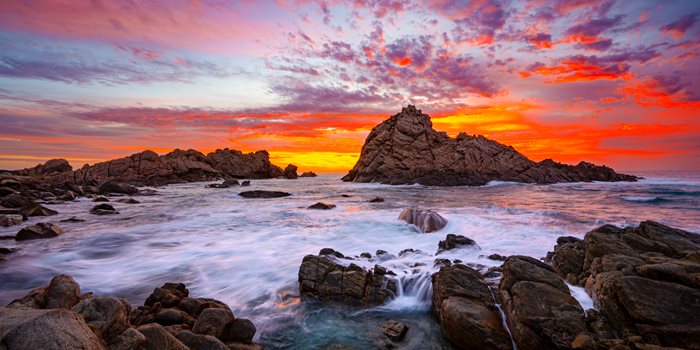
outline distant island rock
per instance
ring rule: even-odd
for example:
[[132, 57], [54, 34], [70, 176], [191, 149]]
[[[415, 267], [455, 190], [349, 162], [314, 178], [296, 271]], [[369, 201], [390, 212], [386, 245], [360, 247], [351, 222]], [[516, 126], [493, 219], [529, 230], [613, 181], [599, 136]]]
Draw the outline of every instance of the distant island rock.
[[342, 180], [350, 182], [371, 182], [389, 184], [410, 184], [414, 183], [439, 186], [484, 185], [491, 181], [506, 181], [545, 184], [561, 182], [620, 181], [638, 181], [636, 176], [621, 174], [606, 166], [600, 166], [585, 162], [574, 165], [561, 164], [549, 159], [538, 162], [532, 161], [512, 147], [504, 145], [480, 135], [469, 135], [461, 132], [456, 138], [449, 137], [446, 133], [434, 130], [429, 116], [410, 104], [400, 112], [373, 128], [366, 140], [359, 159], [353, 168]]
[[163, 156], [148, 150], [125, 157], [85, 166], [74, 171], [65, 159], [53, 159], [35, 167], [14, 171], [15, 175], [40, 178], [42, 183], [55, 184], [69, 183], [79, 185], [93, 185], [107, 181], [117, 181], [137, 185], [148, 185], [155, 186], [176, 183], [200, 181], [210, 181], [222, 178], [247, 178], [252, 179], [275, 178], [297, 178], [296, 166], [290, 164], [284, 169], [271, 163], [268, 151], [260, 151], [249, 153], [228, 149], [219, 149], [206, 155], [192, 149], [184, 151], [177, 149]]

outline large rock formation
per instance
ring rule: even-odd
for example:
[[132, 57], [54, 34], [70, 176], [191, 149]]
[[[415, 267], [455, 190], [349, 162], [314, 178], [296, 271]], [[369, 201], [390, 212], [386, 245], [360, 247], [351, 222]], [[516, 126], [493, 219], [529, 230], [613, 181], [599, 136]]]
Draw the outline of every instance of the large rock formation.
[[483, 185], [493, 180], [532, 183], [545, 183], [591, 181], [636, 181], [638, 177], [616, 173], [613, 169], [584, 162], [574, 165], [560, 164], [548, 159], [540, 162], [534, 162], [512, 148], [479, 135], [468, 135], [462, 132], [453, 139], [445, 133], [434, 130], [429, 116], [409, 104], [399, 113], [386, 120], [374, 128], [368, 136], [362, 149], [360, 158], [353, 168], [342, 180], [354, 182], [374, 182], [390, 184], [406, 184], [417, 183], [425, 185], [449, 186], [456, 185]]

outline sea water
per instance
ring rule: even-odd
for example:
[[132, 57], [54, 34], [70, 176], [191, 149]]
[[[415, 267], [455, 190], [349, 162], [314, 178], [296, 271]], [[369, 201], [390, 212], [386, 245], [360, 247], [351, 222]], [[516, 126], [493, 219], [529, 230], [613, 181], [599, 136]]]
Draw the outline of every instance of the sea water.
[[[580, 183], [541, 185], [495, 182], [479, 187], [394, 186], [340, 182], [339, 175], [323, 175], [316, 178], [253, 180], [251, 187], [206, 188], [206, 183], [187, 183], [156, 188], [158, 195], [135, 197], [141, 204], [111, 203], [121, 214], [97, 216], [88, 213], [94, 203], [86, 198], [60, 205], [47, 205], [60, 213], [52, 217], [34, 217], [20, 226], [0, 228], [0, 235], [14, 235], [21, 227], [40, 222], [54, 222], [74, 216], [87, 219], [78, 223], [58, 223], [67, 232], [53, 239], [16, 242], [12, 240], [0, 240], [0, 246], [21, 248], [0, 265], [0, 304], [4, 305], [61, 273], [73, 276], [84, 291], [127, 298], [133, 305], [140, 305], [154, 288], [166, 282], [184, 282], [194, 297], [213, 297], [229, 304], [237, 317], [250, 318], [258, 328], [256, 338], [268, 349], [360, 349], [373, 347], [378, 325], [389, 318], [406, 322], [410, 328], [404, 349], [450, 349], [430, 311], [431, 283], [438, 243], [449, 233], [464, 235], [476, 241], [479, 246], [441, 253], [440, 258], [459, 259], [482, 270], [502, 263], [486, 258], [491, 254], [509, 255], [518, 254], [540, 258], [553, 249], [558, 236], [580, 237], [600, 225], [636, 226], [642, 220], [654, 220], [675, 227], [700, 233], [700, 175], [684, 173], [656, 173], [636, 183]], [[371, 267], [378, 263], [396, 272], [401, 283], [397, 298], [382, 307], [360, 309], [299, 299], [297, 276], [302, 258], [328, 246], [351, 257], [369, 251], [374, 258], [354, 261], [360, 266]], [[449, 220], [447, 226], [438, 232], [425, 234], [396, 218], [404, 207], [420, 207], [435, 210]], [[293, 196], [270, 199], [247, 199], [237, 195], [242, 190], [284, 190]], [[585, 308], [593, 306], [583, 290], [571, 285], [572, 293]], [[306, 207], [320, 201], [338, 205], [333, 210], [310, 210]], [[375, 250], [386, 250], [390, 255], [377, 258]], [[377, 196], [385, 198], [383, 203], [367, 202]], [[407, 247], [416, 251], [398, 256]]]

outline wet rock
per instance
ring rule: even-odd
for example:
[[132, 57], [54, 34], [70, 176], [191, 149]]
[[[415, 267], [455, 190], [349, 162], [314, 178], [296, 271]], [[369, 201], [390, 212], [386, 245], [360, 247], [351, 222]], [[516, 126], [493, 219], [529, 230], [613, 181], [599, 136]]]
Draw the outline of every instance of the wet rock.
[[28, 202], [19, 209], [19, 213], [27, 217], [36, 216], [49, 216], [58, 214], [58, 212], [40, 205], [34, 202]]
[[190, 349], [193, 350], [230, 350], [223, 342], [216, 338], [212, 336], [208, 335], [196, 334], [186, 330], [177, 334], [177, 339], [180, 341]]
[[250, 320], [246, 319], [236, 319], [227, 325], [221, 337], [222, 340], [227, 341], [248, 343], [252, 342], [252, 340], [257, 330], [254, 324]]
[[49, 285], [46, 290], [46, 303], [44, 307], [48, 309], [59, 308], [65, 308], [70, 309], [80, 302], [81, 297], [79, 284], [70, 276], [66, 275], [58, 275], [53, 277]]
[[90, 211], [91, 214], [100, 215], [106, 215], [119, 214], [119, 212], [112, 206], [108, 204], [105, 203], [96, 205]]
[[230, 323], [234, 321], [234, 317], [230, 310], [219, 308], [207, 308], [201, 312], [192, 330], [194, 333], [208, 335], [218, 338], [221, 336], [226, 326]]
[[503, 267], [503, 276], [499, 286], [499, 290], [509, 328], [518, 347], [524, 349], [567, 349], [578, 334], [586, 330], [585, 317], [583, 310], [576, 299], [571, 296], [565, 283], [549, 266], [535, 259], [521, 256], [510, 256], [505, 261]]
[[185, 323], [185, 320], [188, 315], [186, 312], [175, 308], [167, 308], [158, 312], [155, 316], [155, 321], [160, 324], [165, 326], [172, 325], [181, 324]]
[[319, 255], [332, 255], [338, 258], [345, 258], [345, 255], [340, 252], [333, 250], [335, 249], [329, 248], [323, 248], [319, 251]]
[[246, 343], [230, 342], [226, 344], [230, 350], [263, 350], [263, 348], [260, 344], [254, 343]]
[[578, 277], [583, 271], [583, 267], [585, 255], [585, 242], [574, 237], [559, 237], [557, 240], [557, 244], [555, 247], [555, 251], [548, 254], [547, 259], [556, 272], [565, 277], [566, 280], [575, 284], [579, 282]]
[[488, 256], [488, 259], [498, 261], [505, 261], [507, 257], [499, 254], [492, 254]]
[[385, 201], [385, 199], [381, 197], [376, 197], [368, 201], [370, 203], [381, 203]]
[[250, 186], [251, 182], [248, 180], [244, 181], [242, 181], [241, 184], [242, 187], [246, 186]]
[[154, 289], [154, 292], [148, 297], [144, 303], [147, 306], [154, 306], [154, 304], [159, 303], [164, 307], [177, 307], [181, 301], [189, 296], [189, 291], [183, 283], [166, 283], [162, 286]]
[[364, 252], [360, 254], [360, 257], [370, 259], [372, 258], [372, 255], [371, 254], [367, 252]]
[[138, 193], [138, 189], [135, 187], [123, 182], [113, 181], [107, 181], [99, 186], [100, 193], [110, 193], [129, 194], [129, 195]]
[[433, 289], [432, 308], [438, 319], [447, 338], [460, 349], [511, 349], [512, 345], [510, 337], [504, 328], [492, 294], [488, 287], [477, 270], [458, 264], [444, 267], [432, 276]]
[[13, 194], [17, 194], [19, 193], [15, 190], [9, 187], [0, 187], [0, 197], [3, 197], [8, 196]]
[[19, 241], [23, 240], [40, 239], [51, 238], [56, 237], [64, 233], [63, 229], [59, 226], [55, 224], [51, 223], [43, 223], [43, 222], [21, 229], [14, 238]]
[[319, 202], [308, 207], [307, 209], [327, 210], [332, 209], [336, 207], [336, 205], [327, 203]]
[[429, 210], [414, 208], [405, 208], [400, 214], [398, 219], [418, 227], [423, 233], [429, 233], [437, 231], [443, 228], [447, 225], [447, 220], [435, 212]]
[[118, 336], [112, 339], [108, 346], [108, 350], [131, 350], [142, 349], [146, 341], [146, 337], [140, 332], [134, 328], [128, 328]]
[[206, 187], [213, 188], [228, 188], [236, 186], [240, 186], [238, 180], [234, 179], [226, 179], [220, 184], [211, 184]]
[[97, 196], [93, 198], [92, 202], [108, 202], [110, 201], [107, 197], [103, 196]]
[[74, 216], [66, 219], [60, 220], [60, 222], [68, 222], [75, 223], [80, 222], [84, 222], [87, 220], [77, 217]]
[[283, 171], [282, 176], [288, 179], [295, 179], [298, 177], [297, 172], [298, 167], [292, 164], [288, 164]]
[[574, 165], [559, 164], [551, 160], [536, 162], [529, 159], [510, 146], [504, 145], [480, 135], [469, 135], [462, 133], [451, 139], [446, 133], [434, 130], [429, 116], [410, 104], [400, 112], [373, 128], [363, 145], [360, 157], [354, 167], [343, 179], [344, 181], [361, 182], [375, 182], [389, 184], [408, 184], [417, 183], [425, 185], [451, 186], [468, 185], [484, 185], [493, 180], [532, 183], [575, 182], [580, 181], [636, 181], [638, 177], [616, 173], [613, 169], [584, 162]]
[[129, 328], [129, 315], [131, 311], [131, 307], [126, 300], [110, 297], [96, 297], [83, 300], [73, 307], [73, 310], [82, 316], [87, 324], [109, 343], [114, 338], [118, 336]]
[[16, 225], [20, 224], [24, 221], [24, 217], [22, 215], [16, 214], [4, 214], [0, 215], [0, 227], [7, 227]]
[[384, 274], [366, 270], [352, 263], [347, 266], [338, 263], [333, 255], [308, 255], [303, 259], [299, 272], [299, 282], [301, 295], [310, 296], [327, 301], [335, 301], [353, 305], [362, 305], [366, 306], [382, 304], [396, 295], [396, 281]]
[[465, 236], [452, 234], [448, 234], [445, 240], [441, 240], [438, 244], [438, 249], [436, 255], [448, 250], [463, 248], [468, 247], [475, 247], [478, 249], [479, 247], [475, 241]]
[[76, 200], [77, 197], [76, 194], [71, 191], [69, 191], [60, 197], [58, 199], [62, 201], [72, 201]]
[[391, 340], [397, 342], [402, 340], [408, 331], [408, 327], [405, 323], [393, 320], [388, 320], [381, 325], [380, 328], [381, 333], [387, 337]]
[[132, 198], [120, 198], [122, 199], [118, 199], [117, 202], [128, 204], [140, 204], [141, 202]]
[[304, 172], [298, 176], [303, 178], [307, 177], [317, 177], [317, 175], [316, 173], [312, 171], [307, 171], [309, 172]]
[[172, 335], [166, 331], [164, 327], [156, 323], [149, 323], [151, 324], [142, 325], [136, 329], [145, 336], [146, 340], [144, 347], [145, 350], [190, 350], [185, 345]]
[[230, 311], [230, 308], [224, 303], [218, 300], [209, 298], [183, 298], [179, 303], [178, 307], [182, 310], [186, 312], [190, 315], [194, 317], [198, 317], [203, 310], [209, 308], [219, 308], [226, 309]]
[[291, 196], [291, 194], [289, 193], [278, 191], [271, 191], [257, 190], [252, 191], [245, 191], [238, 194], [241, 196], [247, 198], [275, 198]]
[[92, 350], [105, 349], [104, 345], [85, 323], [80, 315], [72, 311], [64, 309], [43, 310], [0, 308], [0, 347], [10, 350], [19, 349], [43, 349], [47, 350], [80, 349]]
[[32, 200], [20, 194], [14, 193], [16, 194], [10, 194], [4, 197], [0, 202], [0, 206], [7, 208], [20, 208], [27, 204], [32, 202]]

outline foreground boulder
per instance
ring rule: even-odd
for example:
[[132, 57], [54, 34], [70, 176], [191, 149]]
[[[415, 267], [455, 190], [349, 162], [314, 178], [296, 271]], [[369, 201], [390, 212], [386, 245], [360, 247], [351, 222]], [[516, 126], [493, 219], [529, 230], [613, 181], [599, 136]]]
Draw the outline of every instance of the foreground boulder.
[[484, 185], [493, 180], [533, 183], [575, 182], [584, 181], [636, 181], [638, 177], [616, 173], [610, 168], [582, 162], [575, 166], [562, 164], [547, 160], [538, 163], [529, 159], [511, 147], [483, 137], [461, 133], [455, 139], [451, 138], [444, 132], [439, 132], [433, 129], [430, 117], [409, 104], [400, 112], [373, 128], [362, 147], [360, 158], [343, 180], [354, 182], [376, 182], [390, 184], [408, 184], [417, 183], [425, 185], [451, 186], [464, 185]]
[[43, 239], [56, 237], [64, 233], [63, 229], [56, 224], [50, 223], [37, 223], [37, 224], [24, 228], [19, 231], [15, 237], [15, 239], [19, 241], [24, 240], [39, 239]]
[[298, 279], [301, 295], [311, 296], [321, 300], [342, 302], [351, 305], [364, 306], [381, 305], [396, 295], [397, 287], [396, 280], [387, 275], [387, 270], [377, 265], [373, 270], [367, 270], [349, 261], [341, 261], [343, 255], [330, 249], [324, 249], [321, 254], [305, 256], [300, 267]]
[[241, 196], [247, 198], [276, 198], [290, 196], [292, 195], [289, 193], [278, 191], [271, 191], [257, 190], [252, 191], [245, 191], [238, 194]]
[[67, 275], [57, 275], [52, 279], [47, 287], [37, 288], [33, 290], [22, 298], [12, 301], [8, 306], [9, 308], [26, 309], [30, 309], [63, 308], [70, 309], [78, 303], [81, 297], [80, 292], [80, 287], [76, 281], [71, 277]]
[[432, 308], [438, 319], [447, 338], [460, 349], [512, 349], [512, 344], [510, 337], [504, 328], [500, 315], [492, 294], [479, 272], [461, 264], [457, 264], [442, 268], [432, 276], [433, 289]]
[[126, 300], [109, 297], [96, 297], [83, 300], [73, 307], [73, 311], [81, 315], [87, 324], [101, 336], [101, 338], [109, 341], [117, 337], [130, 327], [129, 318], [131, 307]]
[[[607, 323], [619, 335], [634, 343], [693, 349], [700, 349], [700, 263], [700, 235], [666, 226], [652, 221], [644, 221], [637, 227], [620, 228], [610, 225], [600, 227], [586, 234], [584, 240], [568, 238], [559, 239], [554, 251], [548, 257], [554, 269], [574, 283], [584, 285]], [[594, 334], [598, 344], [605, 344], [607, 338], [615, 338], [610, 334]]]
[[419, 228], [424, 233], [429, 233], [437, 231], [443, 228], [447, 225], [447, 220], [435, 212], [430, 210], [414, 208], [406, 208], [399, 215], [398, 219], [402, 220]]
[[519, 349], [568, 349], [578, 334], [586, 331], [585, 314], [577, 300], [570, 295], [568, 287], [560, 276], [548, 265], [533, 258], [521, 256], [509, 256], [503, 264], [502, 278], [499, 287], [500, 296], [510, 331], [516, 344]]
[[438, 255], [445, 251], [467, 247], [471, 247], [480, 248], [475, 241], [465, 236], [452, 234], [448, 234], [445, 239], [446, 240], [441, 240], [438, 244], [438, 249], [435, 255]]

